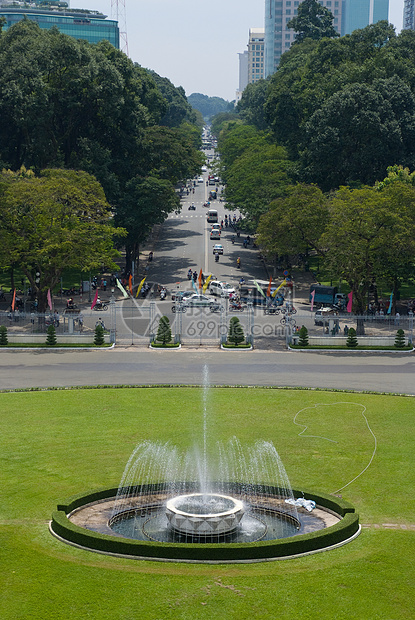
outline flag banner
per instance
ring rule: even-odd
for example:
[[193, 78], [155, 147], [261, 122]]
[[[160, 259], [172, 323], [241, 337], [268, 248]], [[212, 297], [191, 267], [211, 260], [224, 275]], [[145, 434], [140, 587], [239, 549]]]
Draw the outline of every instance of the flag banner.
[[132, 287], [132, 274], [130, 274], [129, 279], [129, 290], [132, 297], [133, 292]]
[[258, 291], [264, 298], [266, 297], [265, 294], [263, 290], [256, 280], [254, 280], [254, 284]]
[[203, 287], [203, 291], [202, 289], [203, 294], [205, 293], [208, 287], [210, 281], [212, 277], [212, 275], [213, 274], [209, 275], [205, 282], [204, 286]]
[[98, 289], [97, 287], [95, 294], [94, 299], [91, 305], [91, 311], [94, 308], [97, 302], [98, 296]]
[[286, 285], [286, 279], [284, 279], [282, 283], [278, 286], [274, 292], [273, 291], [272, 297], [275, 297], [277, 293], [282, 287]]
[[52, 311], [52, 304], [51, 293], [50, 289], [48, 289], [47, 296], [47, 300], [50, 311]]
[[16, 310], [15, 309], [15, 303], [16, 293], [16, 289], [14, 289], [12, 301], [11, 308], [12, 311]]
[[313, 290], [311, 294], [311, 312], [313, 311], [314, 303], [315, 294], [315, 290]]
[[387, 314], [391, 314], [393, 299], [393, 291], [390, 296], [390, 300], [389, 305], [387, 312]]
[[271, 292], [272, 278], [271, 276], [270, 279], [267, 291], [267, 297], [270, 297]]
[[202, 277], [203, 273], [201, 268], [199, 274], [198, 279], [198, 283], [199, 289], [202, 288]]
[[348, 313], [350, 313], [352, 312], [353, 298], [353, 292], [351, 291], [348, 295], [348, 300], [347, 307], [346, 309]]
[[197, 294], [199, 292], [195, 282], [192, 278], [192, 286], [194, 289]]
[[118, 278], [116, 278], [116, 284], [118, 288], [119, 288], [123, 295], [123, 297], [127, 298], [128, 296], [127, 292], [126, 291], [122, 285]]
[[144, 277], [140, 283], [137, 289], [136, 295], [135, 297], [137, 298], [141, 290], [146, 279], [146, 277]]

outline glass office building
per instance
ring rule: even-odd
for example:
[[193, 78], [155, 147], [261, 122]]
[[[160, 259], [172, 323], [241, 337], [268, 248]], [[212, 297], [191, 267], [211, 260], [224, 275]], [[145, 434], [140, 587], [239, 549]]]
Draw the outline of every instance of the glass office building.
[[[302, 0], [265, 0], [265, 78], [275, 72], [279, 64], [282, 54], [289, 49], [295, 38], [295, 32], [291, 29], [287, 28], [287, 24], [298, 12], [298, 8]], [[333, 25], [337, 32], [341, 35], [342, 27], [342, 16], [344, 0], [319, 0], [320, 4], [330, 10], [334, 18]]]
[[[6, 18], [6, 23], [3, 29], [6, 30], [25, 17], [36, 22], [43, 29], [48, 29], [56, 26], [61, 32], [77, 39], [83, 39], [91, 43], [97, 43], [102, 40], [107, 40], [119, 50], [119, 30], [117, 21], [105, 19], [108, 17], [96, 11], [70, 9], [65, 6], [42, 8], [34, 3], [18, 3], [22, 5], [16, 7], [17, 3], [0, 3], [0, 17]], [[65, 5], [65, 3], [57, 1], [56, 5]]]
[[344, 14], [345, 16], [343, 34], [351, 34], [354, 30], [364, 28], [379, 21], [384, 20], [388, 21], [389, 9], [389, 0], [345, 0]]

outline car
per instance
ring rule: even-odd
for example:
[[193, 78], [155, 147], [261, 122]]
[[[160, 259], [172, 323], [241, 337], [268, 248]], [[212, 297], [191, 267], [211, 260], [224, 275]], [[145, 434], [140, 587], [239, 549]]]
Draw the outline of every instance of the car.
[[201, 294], [194, 293], [194, 294], [184, 298], [177, 309], [175, 304], [172, 308], [172, 311], [175, 312], [178, 310], [184, 312], [189, 308], [209, 308], [213, 312], [217, 311], [221, 309], [220, 305], [214, 298]]
[[203, 183], [204, 181], [203, 177], [201, 176], [199, 177], [198, 178], [198, 183]]
[[220, 244], [215, 244], [213, 248], [213, 254], [222, 254], [223, 256], [223, 246]]
[[193, 204], [189, 206], [188, 209], [189, 210], [196, 210], [196, 208], [194, 204]]
[[194, 290], [184, 291], [180, 291], [176, 290], [178, 291], [172, 292], [172, 301], [180, 301], [194, 294]]
[[222, 228], [220, 224], [218, 223], [214, 223], [216, 224], [212, 224], [211, 231], [212, 232], [213, 230], [217, 230], [221, 231], [221, 227]]
[[235, 288], [229, 284], [225, 282], [219, 281], [211, 281], [209, 285], [209, 290], [211, 295], [215, 295], [219, 296], [223, 295], [227, 297], [232, 294], [236, 294]]
[[215, 229], [211, 231], [210, 238], [212, 240], [220, 240], [221, 236], [221, 231], [216, 229]]
[[325, 307], [316, 311], [314, 319], [314, 325], [324, 326], [329, 324], [329, 319], [333, 319], [338, 316], [338, 312], [334, 309], [330, 307]]

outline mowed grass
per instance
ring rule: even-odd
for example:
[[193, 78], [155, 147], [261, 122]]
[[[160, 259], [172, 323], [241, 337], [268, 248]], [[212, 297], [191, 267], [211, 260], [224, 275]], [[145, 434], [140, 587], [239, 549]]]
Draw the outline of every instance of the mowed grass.
[[414, 483], [414, 399], [394, 396], [286, 390], [212, 388], [206, 398], [208, 437], [225, 440], [236, 435], [243, 444], [260, 439], [271, 440], [279, 452], [293, 486], [340, 494], [354, 504], [365, 527], [356, 541], [336, 550], [293, 560], [241, 565], [197, 565], [135, 561], [105, 556], [73, 548], [56, 540], [48, 533], [48, 521], [58, 502], [72, 495], [96, 488], [118, 486], [125, 465], [137, 442], [145, 439], [167, 441], [184, 449], [202, 441], [203, 415], [203, 389], [191, 388], [136, 388], [128, 389], [79, 390], [0, 394], [0, 454], [1, 490], [0, 513], [0, 617], [5, 620], [26, 619], [147, 619], [298, 618], [398, 620], [413, 617], [413, 599], [415, 536]]

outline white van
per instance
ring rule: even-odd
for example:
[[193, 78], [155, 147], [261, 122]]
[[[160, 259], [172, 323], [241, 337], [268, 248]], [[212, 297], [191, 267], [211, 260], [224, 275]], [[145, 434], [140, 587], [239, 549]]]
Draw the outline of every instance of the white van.
[[218, 221], [218, 211], [213, 209], [209, 209], [207, 215], [207, 222], [210, 223], [217, 223]]

